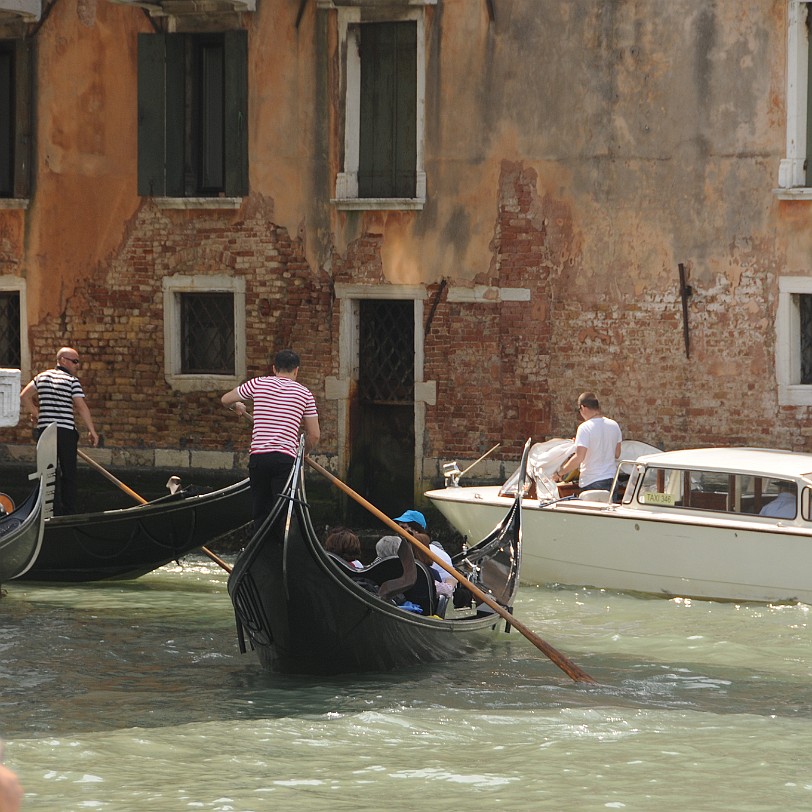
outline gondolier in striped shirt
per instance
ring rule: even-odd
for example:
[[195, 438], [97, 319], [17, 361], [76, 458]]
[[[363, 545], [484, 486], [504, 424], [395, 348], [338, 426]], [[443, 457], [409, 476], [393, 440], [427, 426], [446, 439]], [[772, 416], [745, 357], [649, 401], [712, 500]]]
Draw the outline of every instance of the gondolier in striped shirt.
[[77, 350], [70, 347], [62, 347], [57, 351], [55, 368], [39, 373], [25, 386], [20, 395], [22, 409], [28, 411], [36, 425], [37, 439], [52, 422], [57, 422], [57, 474], [54, 507], [55, 515], [75, 513], [76, 508], [77, 482], [77, 452], [79, 433], [76, 428], [75, 414], [78, 413], [88, 430], [88, 440], [95, 448], [99, 440], [81, 384], [77, 376], [80, 360]]
[[276, 497], [282, 491], [297, 455], [300, 430], [304, 432], [306, 454], [315, 447], [321, 437], [315, 400], [309, 389], [297, 382], [300, 363], [299, 356], [288, 348], [277, 353], [272, 366], [272, 375], [252, 378], [223, 395], [221, 399], [223, 404], [241, 416], [247, 413], [246, 400], [253, 400], [253, 423], [249, 462], [249, 476], [252, 490], [254, 523], [257, 530], [272, 508]]

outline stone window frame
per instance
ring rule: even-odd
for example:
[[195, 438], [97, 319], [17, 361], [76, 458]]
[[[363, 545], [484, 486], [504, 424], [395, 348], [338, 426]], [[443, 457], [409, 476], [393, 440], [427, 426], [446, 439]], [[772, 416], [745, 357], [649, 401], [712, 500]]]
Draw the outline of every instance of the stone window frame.
[[789, 200], [812, 200], [812, 166], [807, 170], [807, 130], [812, 123], [808, 122], [808, 97], [810, 77], [810, 54], [807, 15], [812, 13], [812, 0], [787, 0], [787, 64], [786, 87], [786, 153], [779, 165], [778, 186], [774, 191], [775, 198]]
[[[247, 367], [246, 358], [246, 325], [245, 308], [246, 298], [245, 279], [224, 274], [215, 274], [204, 276], [177, 275], [163, 278], [164, 342], [165, 379], [173, 390], [183, 392], [221, 390], [226, 392], [245, 380]], [[181, 315], [180, 296], [184, 293], [210, 293], [230, 293], [233, 297], [234, 315], [235, 367], [233, 375], [210, 374], [184, 374], [180, 371], [182, 367], [181, 340]]]
[[[330, 202], [340, 210], [422, 210], [425, 204], [427, 183], [424, 160], [426, 84], [425, 7], [436, 5], [437, 0], [401, 0], [381, 5], [367, 0], [351, 0], [337, 5], [331, 0], [318, 0], [319, 9], [337, 10], [338, 47], [341, 58], [341, 83], [343, 98], [340, 114], [343, 119], [344, 140], [342, 166], [336, 177], [335, 196]], [[361, 83], [360, 60], [357, 44], [357, 29], [360, 24], [374, 22], [394, 22], [415, 21], [417, 26], [416, 129], [416, 189], [414, 198], [363, 198], [358, 196], [358, 180], [360, 141], [360, 103]]]
[[812, 385], [801, 384], [801, 351], [800, 314], [796, 296], [799, 294], [812, 295], [812, 276], [807, 277], [783, 277], [779, 279], [779, 294], [776, 318], [776, 340], [775, 359], [779, 406], [812, 406]]

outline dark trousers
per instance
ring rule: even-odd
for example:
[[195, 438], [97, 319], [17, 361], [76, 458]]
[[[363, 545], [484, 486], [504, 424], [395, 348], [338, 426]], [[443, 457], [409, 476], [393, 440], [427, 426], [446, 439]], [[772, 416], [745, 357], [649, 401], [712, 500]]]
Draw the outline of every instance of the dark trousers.
[[[54, 515], [64, 515], [76, 513], [77, 487], [77, 451], [79, 435], [78, 431], [57, 426], [57, 467], [55, 484], [54, 507]], [[37, 429], [36, 435], [38, 440], [45, 429]]]
[[258, 530], [264, 520], [271, 512], [277, 496], [282, 491], [295, 462], [294, 457], [278, 452], [255, 454], [250, 455], [248, 468], [252, 493], [254, 529]]

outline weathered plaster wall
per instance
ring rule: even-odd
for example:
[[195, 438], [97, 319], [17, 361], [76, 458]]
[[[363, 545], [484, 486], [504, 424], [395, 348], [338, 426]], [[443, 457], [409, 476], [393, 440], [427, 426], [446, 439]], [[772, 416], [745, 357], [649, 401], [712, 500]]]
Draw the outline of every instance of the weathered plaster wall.
[[[685, 0], [497, 0], [492, 23], [484, 2], [446, 0], [426, 9], [426, 207], [418, 212], [345, 212], [330, 204], [342, 151], [340, 60], [334, 14], [309, 3], [297, 28], [298, 3], [264, 0], [244, 22], [249, 31], [249, 165], [251, 193], [238, 211], [163, 211], [136, 195], [136, 33], [150, 29], [141, 11], [97, 0], [60, 0], [38, 32], [37, 141], [34, 194], [28, 212], [0, 210], [0, 272], [26, 275], [34, 368], [51, 365], [53, 350], [67, 338], [81, 348], [90, 402], [108, 446], [123, 450], [160, 448], [245, 449], [247, 430], [219, 408], [219, 392], [176, 393], [164, 382], [162, 276], [232, 272], [246, 277], [249, 375], [265, 370], [270, 350], [292, 343], [305, 359], [301, 377], [320, 401], [325, 454], [336, 452], [336, 404], [324, 399], [324, 379], [338, 374], [338, 318], [331, 291], [334, 282], [426, 284], [425, 379], [437, 381], [438, 405], [427, 407], [422, 450], [427, 459], [473, 458], [502, 441], [497, 459], [513, 459], [525, 438], [573, 434], [577, 393], [593, 388], [628, 436], [674, 446], [723, 442], [810, 448], [812, 417], [805, 406], [778, 409], [774, 365], [777, 281], [781, 274], [810, 275], [812, 209], [805, 203], [779, 203], [772, 195], [784, 146], [785, 2], [699, 4]], [[529, 301], [462, 301], [448, 292], [477, 285], [529, 291]], [[677, 263], [689, 271], [691, 358], [684, 357]], [[30, 442], [22, 427], [8, 433], [8, 442]]]
[[102, 267], [120, 249], [128, 223], [142, 203], [136, 195], [136, 71], [136, 32], [151, 30], [142, 12], [98, 0], [57, 2], [36, 36], [37, 54], [35, 73], [36, 115], [35, 191], [26, 217], [27, 229], [23, 263], [29, 286], [29, 316], [32, 327], [61, 314], [72, 296], [102, 271]]

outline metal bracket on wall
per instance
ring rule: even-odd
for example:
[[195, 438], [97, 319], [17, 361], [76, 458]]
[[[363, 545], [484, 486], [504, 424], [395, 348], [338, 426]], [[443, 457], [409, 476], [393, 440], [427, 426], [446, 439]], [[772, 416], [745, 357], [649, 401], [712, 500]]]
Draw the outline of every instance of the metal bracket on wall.
[[300, 0], [298, 11], [295, 22], [295, 28], [298, 30], [301, 20], [308, 0]]
[[682, 304], [683, 326], [683, 332], [686, 358], [690, 358], [689, 328], [688, 321], [688, 300], [693, 294], [693, 289], [690, 285], [686, 284], [686, 273], [684, 263], [678, 263], [679, 272], [680, 294]]

